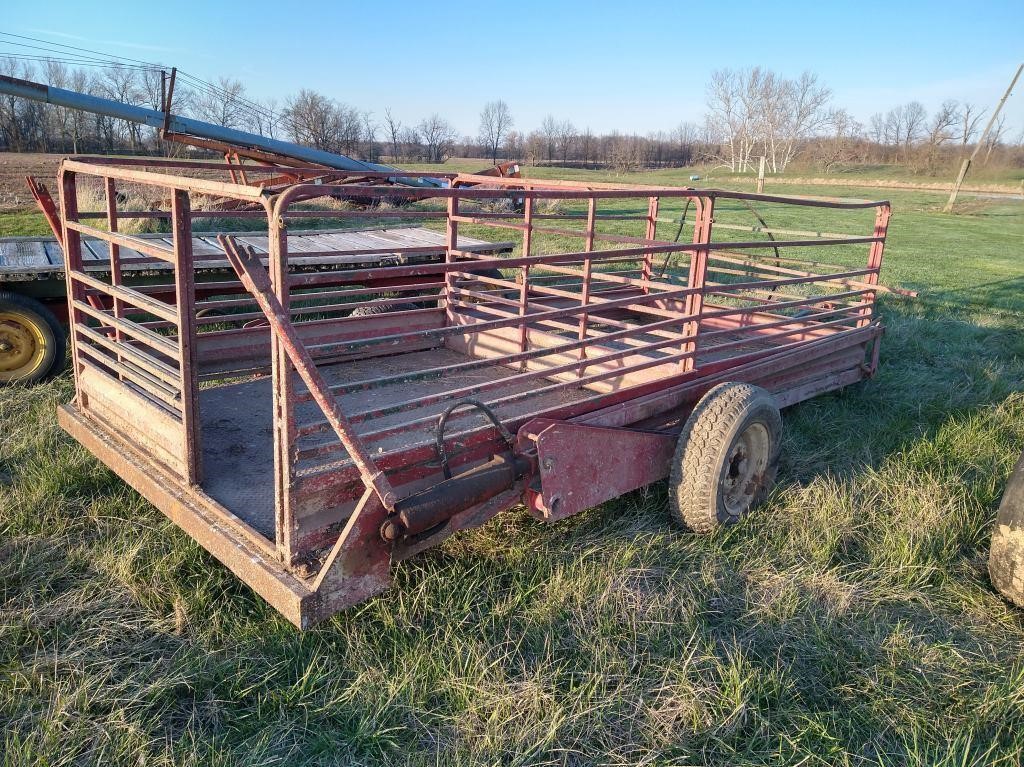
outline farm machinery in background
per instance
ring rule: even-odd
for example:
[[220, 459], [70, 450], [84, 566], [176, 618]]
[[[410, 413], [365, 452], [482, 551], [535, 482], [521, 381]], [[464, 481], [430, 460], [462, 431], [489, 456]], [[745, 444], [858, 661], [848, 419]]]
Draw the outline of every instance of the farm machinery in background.
[[[233, 182], [261, 187], [271, 193], [300, 182], [339, 185], [419, 187], [446, 188], [455, 174], [409, 174], [396, 167], [354, 159], [347, 156], [173, 114], [172, 110], [176, 70], [172, 69], [170, 75], [163, 78], [162, 109], [157, 110], [7, 76], [0, 75], [0, 95], [13, 96], [144, 125], [157, 131], [161, 139], [221, 155], [233, 168], [230, 173]], [[45, 186], [30, 177], [28, 183], [32, 194], [59, 241], [61, 236], [54, 203]], [[472, 174], [483, 177], [520, 177], [519, 164], [508, 161]], [[246, 169], [246, 163], [280, 169], [280, 174], [250, 179]], [[207, 209], [235, 210], [252, 206], [224, 198], [209, 201]], [[335, 188], [330, 194], [357, 204], [372, 201], [340, 195]], [[475, 184], [460, 182], [468, 187]]]
[[[260, 188], [267, 197], [297, 183], [324, 184], [325, 195], [361, 207], [387, 202], [404, 203], [404, 196], [371, 198], [344, 193], [347, 186], [435, 189], [486, 184], [488, 178], [519, 178], [519, 164], [509, 161], [472, 174], [446, 173], [412, 173], [387, 165], [362, 161], [342, 155], [173, 114], [176, 69], [164, 75], [160, 111], [0, 74], [0, 95], [12, 96], [147, 126], [157, 131], [162, 140], [223, 156], [232, 183]], [[65, 306], [64, 285], [60, 255], [48, 252], [40, 264], [35, 264], [34, 254], [26, 254], [24, 245], [37, 245], [42, 252], [45, 243], [0, 243], [0, 383], [40, 381], [62, 369], [65, 360], [62, 321]], [[26, 179], [30, 191], [49, 226], [57, 243], [63, 251], [63, 227], [57, 204], [45, 185], [29, 175]], [[243, 202], [211, 192], [203, 200], [203, 210], [208, 214], [221, 211], [232, 216], [263, 213], [263, 203], [258, 200]], [[142, 169], [158, 164], [162, 158], [143, 157], [118, 160]], [[186, 161], [196, 173], [214, 167], [209, 160]], [[377, 254], [381, 263], [389, 261], [389, 255], [380, 249]], [[424, 246], [423, 259], [437, 258]]]

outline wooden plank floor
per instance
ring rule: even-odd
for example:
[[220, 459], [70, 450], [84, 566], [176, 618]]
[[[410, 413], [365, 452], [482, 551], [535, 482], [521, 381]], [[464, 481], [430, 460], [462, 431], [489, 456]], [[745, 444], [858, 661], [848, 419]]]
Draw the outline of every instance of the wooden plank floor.
[[[387, 229], [294, 231], [288, 233], [289, 265], [297, 267], [319, 265], [357, 265], [381, 262], [393, 263], [402, 247], [437, 247], [436, 255], [445, 252], [446, 234], [421, 227], [396, 227]], [[62, 251], [53, 238], [9, 237], [0, 239], [0, 280], [64, 278]], [[228, 269], [229, 265], [214, 233], [193, 236], [193, 252], [199, 269]], [[104, 241], [82, 238], [82, 258], [86, 271], [109, 272], [108, 246]], [[130, 248], [121, 248], [123, 271], [170, 271], [170, 265], [147, 257]], [[513, 247], [512, 242], [494, 242], [459, 236], [459, 247], [465, 251], [488, 254], [509, 253]], [[257, 232], [242, 232], [235, 235], [242, 244], [252, 246], [257, 253], [264, 256], [268, 253], [268, 236]], [[144, 234], [136, 237], [171, 247], [170, 234]], [[395, 247], [395, 254], [366, 254], [361, 251]], [[302, 253], [324, 252], [333, 251], [331, 256], [302, 257]], [[425, 252], [417, 257], [426, 257], [434, 254]]]

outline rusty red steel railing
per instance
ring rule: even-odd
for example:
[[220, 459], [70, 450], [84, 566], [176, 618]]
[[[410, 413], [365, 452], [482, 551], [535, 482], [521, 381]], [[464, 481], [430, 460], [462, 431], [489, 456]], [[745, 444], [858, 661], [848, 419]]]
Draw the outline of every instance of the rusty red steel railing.
[[[374, 549], [373, 526], [440, 477], [436, 441], [459, 446], [450, 459], [454, 471], [484, 471], [489, 457], [521, 450], [500, 433], [515, 434], [539, 418], [608, 429], [641, 422], [660, 429], [717, 380], [763, 380], [785, 405], [872, 374], [881, 330], [874, 312], [890, 210], [887, 202], [822, 200], [667, 187], [590, 184], [454, 174], [422, 174], [447, 180], [449, 188], [386, 188], [372, 185], [299, 182], [270, 194], [259, 181], [282, 169], [245, 166], [247, 185], [184, 173], [240, 179], [238, 164], [187, 161], [70, 159], [62, 164], [60, 179], [77, 412], [126, 440], [187, 487], [206, 488], [204, 444], [209, 383], [270, 373], [273, 521], [261, 530], [236, 509], [211, 502], [207, 512], [221, 525], [287, 568], [301, 568], [328, 550], [310, 597], [329, 580], [323, 565], [355, 568], [345, 546]], [[289, 253], [289, 226], [311, 219], [444, 223], [444, 263], [379, 265], [296, 273], [289, 260], [329, 257], [331, 249]], [[853, 215], [874, 210], [869, 232], [858, 235], [780, 228], [767, 230], [726, 220], [735, 201]], [[253, 236], [221, 239], [222, 248], [193, 252], [193, 223], [209, 216], [194, 204], [208, 197], [236, 200], [250, 208], [216, 212], [216, 217], [266, 222]], [[541, 494], [519, 485], [454, 515], [451, 529], [475, 523], [521, 497], [542, 519], [559, 516]], [[460, 247], [460, 230], [517, 232], [520, 252], [500, 259], [483, 258]], [[126, 285], [120, 263], [127, 248], [138, 253], [132, 264], [166, 262], [173, 266], [173, 281]], [[117, 190], [130, 185], [165, 190], [169, 210], [120, 211]], [[119, 221], [164, 218], [171, 226], [167, 243], [124, 234]], [[80, 251], [81, 237], [107, 244], [109, 279], [84, 271]], [[206, 299], [196, 296], [195, 268], [227, 257], [237, 275], [202, 284]], [[472, 408], [450, 414], [451, 433], [436, 435], [438, 415], [449, 404], [472, 398], [499, 420], [501, 430]], [[693, 212], [686, 241], [658, 237], [659, 225], [683, 226], [670, 209], [686, 204]], [[78, 211], [78, 185], [93, 183], [103, 189], [103, 212]], [[390, 204], [360, 209], [308, 207], [331, 194]], [[359, 253], [407, 258], [418, 248], [395, 248], [382, 232], [380, 246]], [[492, 467], [515, 485], [536, 467]], [[294, 178], [321, 178], [324, 169], [294, 168]], [[713, 236], [720, 231], [749, 232], [752, 236], [726, 242]], [[867, 247], [867, 258], [856, 267], [848, 253]], [[418, 541], [390, 554], [402, 557], [423, 547]], [[387, 579], [374, 555], [374, 587]], [[107, 230], [83, 221], [104, 219]], [[635, 199], [644, 210], [622, 209]], [[353, 597], [330, 597], [335, 606]]]

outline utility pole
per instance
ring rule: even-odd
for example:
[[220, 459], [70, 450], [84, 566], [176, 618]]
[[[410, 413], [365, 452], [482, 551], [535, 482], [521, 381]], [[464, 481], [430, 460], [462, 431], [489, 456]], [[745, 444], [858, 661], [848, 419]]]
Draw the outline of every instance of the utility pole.
[[999, 102], [983, 132], [970, 156], [964, 160], [958, 175], [952, 188], [950, 196], [943, 210], [944, 213], [951, 213], [960, 189], [972, 162], [982, 147], [1002, 108], [1012, 91], [1024, 68], [1024, 64], [1020, 64], [1009, 86]]

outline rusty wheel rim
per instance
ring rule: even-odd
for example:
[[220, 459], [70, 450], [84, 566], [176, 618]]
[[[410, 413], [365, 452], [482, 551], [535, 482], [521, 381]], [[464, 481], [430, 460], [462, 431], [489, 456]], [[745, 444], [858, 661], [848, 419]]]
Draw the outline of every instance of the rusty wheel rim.
[[751, 507], [759, 495], [764, 485], [764, 474], [768, 464], [771, 447], [771, 439], [767, 428], [762, 423], [751, 423], [731, 444], [722, 470], [721, 489], [726, 510], [732, 516], [740, 516]]

